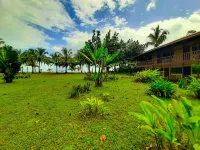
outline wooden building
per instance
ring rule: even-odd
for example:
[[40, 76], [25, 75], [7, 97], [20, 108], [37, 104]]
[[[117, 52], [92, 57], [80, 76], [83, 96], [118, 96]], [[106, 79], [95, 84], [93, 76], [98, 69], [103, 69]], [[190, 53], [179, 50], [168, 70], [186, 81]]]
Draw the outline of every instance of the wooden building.
[[174, 78], [181, 78], [185, 76], [192, 75], [196, 75], [194, 70], [192, 69], [191, 65], [195, 63], [200, 63], [200, 32], [198, 32], [193, 34], [174, 41], [161, 46], [150, 50], [134, 58], [134, 60], [137, 64], [137, 67], [141, 69], [155, 69], [157, 68], [163, 71], [163, 75], [164, 77], [173, 79]]

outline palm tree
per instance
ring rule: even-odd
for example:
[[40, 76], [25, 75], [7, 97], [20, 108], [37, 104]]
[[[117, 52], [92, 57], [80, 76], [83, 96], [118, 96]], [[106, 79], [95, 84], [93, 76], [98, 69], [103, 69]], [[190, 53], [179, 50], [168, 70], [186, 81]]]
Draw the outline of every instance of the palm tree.
[[13, 49], [13, 47], [7, 45], [3, 47], [0, 50], [0, 70], [3, 74], [3, 78], [6, 82], [7, 83], [11, 83], [13, 80], [16, 74], [19, 72], [21, 64], [18, 59], [18, 55], [17, 50]]
[[51, 58], [52, 62], [56, 67], [56, 73], [58, 73], [57, 69], [57, 65], [58, 67], [61, 63], [61, 54], [58, 52], [53, 53], [55, 54], [51, 54]]
[[72, 55], [72, 51], [70, 48], [69, 50], [66, 48], [64, 48], [62, 49], [60, 55], [61, 53], [62, 64], [65, 68], [65, 73], [67, 73], [68, 66], [69, 66]]
[[4, 44], [5, 43], [1, 37], [0, 40], [0, 45]]
[[187, 32], [187, 36], [191, 35], [197, 32], [196, 30], [190, 30]]
[[36, 52], [35, 50], [36, 56], [36, 60], [38, 61], [39, 65], [39, 73], [41, 73], [40, 66], [43, 61], [44, 63], [47, 56], [45, 55], [49, 53], [44, 50], [46, 49], [41, 48], [37, 48]]
[[167, 38], [167, 35], [170, 33], [166, 30], [160, 29], [159, 24], [156, 28], [152, 28], [152, 31], [153, 29], [154, 33], [149, 34], [148, 38], [150, 39], [150, 42], [147, 42], [146, 44], [147, 48], [150, 44], [151, 45], [155, 47], [157, 47], [163, 43]]
[[36, 63], [37, 59], [36, 54], [36, 50], [32, 49], [28, 49], [28, 50], [24, 52], [25, 57], [25, 61], [27, 65], [32, 67], [32, 73], [34, 73], [34, 67], [37, 66]]

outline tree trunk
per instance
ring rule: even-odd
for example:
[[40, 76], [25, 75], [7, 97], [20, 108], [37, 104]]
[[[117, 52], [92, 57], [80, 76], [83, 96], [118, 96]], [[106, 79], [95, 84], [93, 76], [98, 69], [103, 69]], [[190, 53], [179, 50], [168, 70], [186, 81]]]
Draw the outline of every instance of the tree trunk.
[[66, 64], [65, 69], [65, 73], [67, 73], [68, 64], [67, 66]]
[[34, 73], [34, 70], [32, 65], [32, 73]]
[[56, 74], [58, 74], [57, 68], [57, 64], [56, 67]]
[[90, 68], [90, 64], [88, 64], [88, 72], [91, 73]]
[[39, 73], [41, 73], [40, 70], [40, 61], [39, 64]]

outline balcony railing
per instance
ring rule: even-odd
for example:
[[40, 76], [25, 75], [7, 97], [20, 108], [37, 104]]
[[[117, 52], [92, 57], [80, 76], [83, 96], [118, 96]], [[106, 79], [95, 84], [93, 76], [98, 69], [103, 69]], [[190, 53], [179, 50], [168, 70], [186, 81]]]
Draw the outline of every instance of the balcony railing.
[[195, 60], [196, 61], [200, 61], [200, 51], [195, 51], [191, 53], [190, 52], [184, 53], [181, 55], [175, 55], [166, 57], [162, 57], [154, 59], [142, 61], [137, 61], [137, 65], [140, 66], [150, 66], [154, 65], [167, 64], [178, 64], [187, 63], [191, 62]]

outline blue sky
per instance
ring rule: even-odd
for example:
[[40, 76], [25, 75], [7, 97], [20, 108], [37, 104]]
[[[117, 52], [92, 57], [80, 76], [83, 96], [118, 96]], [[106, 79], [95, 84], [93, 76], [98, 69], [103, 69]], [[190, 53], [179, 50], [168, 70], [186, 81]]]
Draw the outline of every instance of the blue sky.
[[200, 30], [200, 0], [122, 0], [45, 0], [41, 1], [37, 0], [0, 0], [0, 38], [3, 38], [7, 44], [11, 45], [16, 48], [24, 50], [29, 48], [42, 47], [46, 48], [49, 53], [52, 53], [56, 51], [60, 51], [62, 47], [64, 47], [72, 49], [74, 53], [79, 49], [83, 47], [85, 41], [92, 37], [92, 29], [100, 29], [103, 38], [110, 28], [114, 32], [118, 32], [121, 39], [127, 40], [130, 38], [138, 40], [142, 43], [148, 42], [147, 36], [151, 31], [151, 27], [155, 27], [159, 24], [161, 28], [169, 30], [170, 34], [166, 42], [168, 42], [185, 36], [188, 30]]

